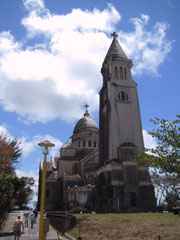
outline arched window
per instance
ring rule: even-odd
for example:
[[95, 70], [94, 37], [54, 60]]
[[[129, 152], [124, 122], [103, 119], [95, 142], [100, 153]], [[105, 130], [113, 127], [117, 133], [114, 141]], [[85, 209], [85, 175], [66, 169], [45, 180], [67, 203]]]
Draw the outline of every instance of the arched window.
[[128, 94], [126, 92], [122, 91], [119, 93], [119, 100], [124, 102], [127, 101], [128, 101]]
[[120, 79], [123, 79], [123, 70], [121, 66], [120, 69]]
[[81, 147], [81, 143], [82, 142], [78, 141], [78, 147]]
[[118, 79], [119, 79], [118, 69], [116, 65], [114, 69], [115, 78]]
[[124, 78], [126, 81], [127, 77], [127, 70], [128, 69], [124, 68]]
[[96, 147], [96, 142], [94, 140], [94, 147]]
[[88, 147], [91, 147], [92, 144], [90, 139], [88, 142]]
[[121, 100], [124, 101], [125, 101], [126, 95], [125, 97], [125, 92], [122, 91], [121, 94]]
[[83, 147], [87, 146], [86, 145], [86, 141], [84, 139], [83, 141]]

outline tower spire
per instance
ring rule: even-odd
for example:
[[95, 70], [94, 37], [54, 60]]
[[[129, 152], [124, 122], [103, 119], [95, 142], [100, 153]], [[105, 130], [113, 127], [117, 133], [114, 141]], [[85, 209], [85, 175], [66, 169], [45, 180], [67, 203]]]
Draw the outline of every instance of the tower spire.
[[114, 31], [111, 35], [113, 38], [112, 42], [106, 55], [104, 62], [113, 57], [114, 59], [114, 56], [117, 60], [117, 58], [122, 59], [129, 60], [127, 56], [120, 45], [118, 41], [118, 34], [115, 32]]

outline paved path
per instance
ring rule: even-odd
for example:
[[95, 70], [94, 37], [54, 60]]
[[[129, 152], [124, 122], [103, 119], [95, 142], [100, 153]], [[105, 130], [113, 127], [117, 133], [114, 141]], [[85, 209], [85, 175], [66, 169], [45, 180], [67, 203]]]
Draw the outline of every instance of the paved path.
[[[32, 230], [29, 226], [29, 228], [25, 228], [25, 231], [21, 238], [21, 240], [38, 240], [39, 238], [39, 233], [38, 224], [34, 224], [33, 228]], [[49, 232], [47, 234], [47, 240], [57, 240], [57, 234], [53, 228], [51, 227], [50, 226]]]
[[[39, 222], [37, 218], [37, 224], [34, 224], [33, 229], [30, 228], [30, 223], [28, 228], [25, 228], [24, 234], [21, 236], [21, 240], [38, 240], [39, 235], [38, 222]], [[10, 213], [5, 226], [3, 230], [3, 232], [12, 232], [13, 226], [14, 223], [17, 216], [21, 216], [22, 220], [23, 218], [24, 212], [22, 211], [16, 211], [18, 212], [14, 212]], [[47, 234], [47, 240], [57, 240], [57, 234], [55, 230], [51, 227], [50, 226], [49, 232]], [[10, 237], [0, 237], [0, 240], [14, 240], [14, 237], [12, 236], [8, 236]], [[63, 238], [64, 240], [66, 239], [64, 238]]]

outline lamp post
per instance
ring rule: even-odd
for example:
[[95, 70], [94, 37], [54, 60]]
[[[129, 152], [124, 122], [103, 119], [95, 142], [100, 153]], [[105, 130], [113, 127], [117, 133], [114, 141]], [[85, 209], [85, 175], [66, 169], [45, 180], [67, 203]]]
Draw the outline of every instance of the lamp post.
[[41, 183], [40, 192], [40, 210], [39, 227], [39, 240], [44, 240], [46, 239], [45, 226], [45, 208], [46, 190], [46, 168], [47, 158], [49, 151], [50, 148], [54, 146], [54, 144], [47, 140], [45, 140], [37, 144], [42, 148], [42, 150], [44, 157], [43, 162], [41, 168], [41, 174], [40, 185]]

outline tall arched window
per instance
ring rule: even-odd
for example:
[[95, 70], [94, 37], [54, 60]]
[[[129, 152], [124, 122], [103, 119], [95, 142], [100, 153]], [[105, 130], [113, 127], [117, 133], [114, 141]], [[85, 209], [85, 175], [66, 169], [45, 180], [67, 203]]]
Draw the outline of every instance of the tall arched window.
[[90, 139], [88, 142], [88, 147], [91, 147], [92, 144]]
[[86, 145], [86, 141], [84, 139], [83, 141], [83, 147], [87, 146]]
[[128, 94], [126, 92], [122, 91], [119, 93], [119, 100], [124, 102], [128, 101]]
[[127, 70], [128, 69], [124, 68], [124, 78], [126, 81], [127, 77]]
[[120, 79], [123, 79], [123, 70], [121, 66], [120, 69]]
[[115, 78], [118, 79], [119, 79], [118, 69], [116, 65], [114, 69]]
[[126, 100], [125, 92], [122, 91], [121, 94], [121, 100], [124, 101]]

